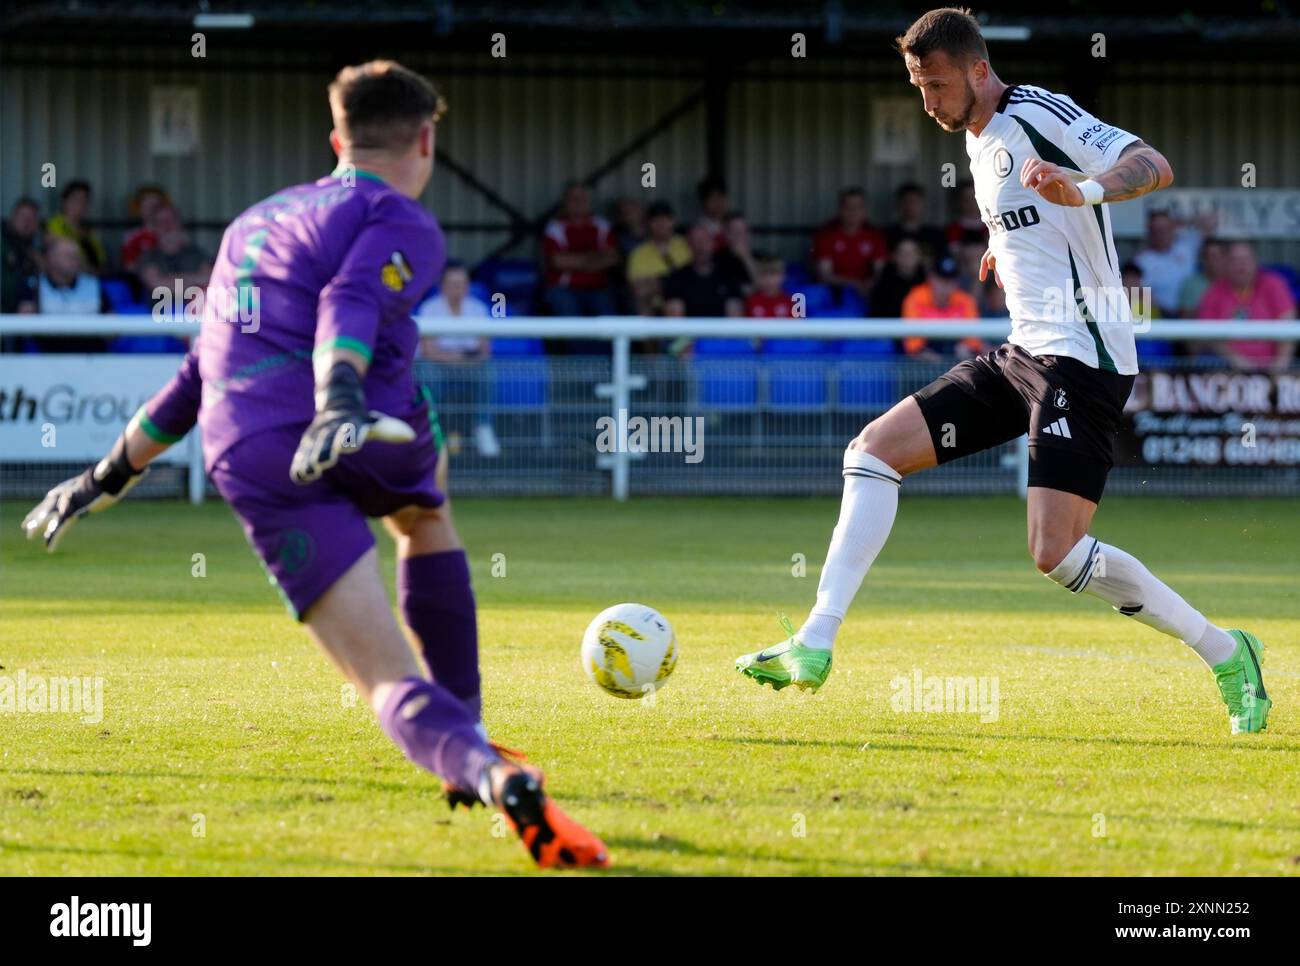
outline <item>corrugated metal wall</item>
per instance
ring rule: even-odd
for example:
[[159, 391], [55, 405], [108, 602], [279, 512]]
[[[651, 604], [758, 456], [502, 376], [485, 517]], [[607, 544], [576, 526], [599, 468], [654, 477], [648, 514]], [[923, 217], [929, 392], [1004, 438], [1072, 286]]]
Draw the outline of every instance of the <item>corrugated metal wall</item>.
[[[164, 51], [11, 48], [0, 71], [0, 199], [6, 207], [20, 193], [36, 195], [52, 213], [58, 193], [40, 189], [41, 165], [55, 162], [61, 183], [84, 176], [96, 185], [95, 218], [122, 219], [134, 185], [155, 180], [167, 186], [189, 218], [219, 223], [279, 186], [316, 177], [332, 164], [324, 89], [331, 73], [317, 53], [231, 54], [201, 65]], [[442, 148], [523, 213], [534, 217], [551, 202], [566, 179], [588, 175], [701, 86], [701, 65], [685, 61], [511, 56], [507, 61], [415, 53], [404, 59], [434, 77], [452, 106], [439, 134]], [[946, 219], [948, 198], [939, 191], [940, 165], [951, 160], [965, 177], [964, 143], [921, 116], [921, 162], [910, 166], [886, 166], [870, 162], [871, 110], [876, 96], [915, 97], [895, 57], [813, 63], [789, 59], [751, 64], [727, 94], [726, 169], [735, 202], [759, 224], [812, 225], [830, 215], [837, 190], [848, 183], [868, 186], [877, 219], [889, 218], [891, 189], [911, 179], [931, 188], [931, 218]], [[1114, 65], [1102, 85], [1094, 109], [1113, 122], [1137, 131], [1173, 158], [1182, 187], [1238, 184], [1242, 162], [1258, 164], [1261, 188], [1300, 186], [1300, 69], [1293, 64], [1187, 64]], [[706, 168], [706, 110], [698, 104], [616, 167], [596, 188], [602, 204], [622, 194], [672, 201], [684, 216], [694, 210], [693, 187]], [[148, 92], [154, 84], [198, 86], [203, 146], [191, 159], [152, 157], [148, 141]], [[444, 169], [425, 198], [444, 223], [504, 223], [503, 213]], [[1068, 91], [1062, 64], [1001, 59], [1001, 77]], [[453, 232], [453, 252], [473, 260], [502, 242], [504, 233], [480, 231]], [[792, 256], [805, 251], [805, 238], [775, 233], [759, 241]], [[657, 165], [658, 188], [640, 188], [640, 165], [647, 160]], [[1300, 261], [1300, 246], [1288, 243], [1265, 252]], [[216, 234], [199, 239], [214, 248]]]

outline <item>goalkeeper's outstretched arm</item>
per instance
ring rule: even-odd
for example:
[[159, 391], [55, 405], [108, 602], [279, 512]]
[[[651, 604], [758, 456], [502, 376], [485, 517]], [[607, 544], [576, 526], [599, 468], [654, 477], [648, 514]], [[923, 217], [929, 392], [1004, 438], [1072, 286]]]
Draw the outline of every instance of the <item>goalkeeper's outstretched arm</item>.
[[108, 508], [122, 498], [144, 475], [150, 462], [183, 437], [196, 424], [201, 396], [201, 382], [198, 372], [197, 348], [193, 348], [187, 355], [176, 375], [137, 412], [107, 455], [82, 473], [55, 486], [23, 520], [22, 527], [29, 539], [40, 536], [52, 553], [72, 525], [82, 516]]

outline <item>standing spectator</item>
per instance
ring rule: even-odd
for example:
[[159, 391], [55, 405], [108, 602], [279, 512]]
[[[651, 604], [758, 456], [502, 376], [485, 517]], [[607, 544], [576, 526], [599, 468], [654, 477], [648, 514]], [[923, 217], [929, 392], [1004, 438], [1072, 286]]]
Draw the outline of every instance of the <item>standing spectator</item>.
[[744, 313], [749, 318], [792, 318], [793, 302], [791, 294], [784, 289], [785, 273], [785, 263], [779, 258], [764, 257], [757, 262], [755, 289], [745, 300]]
[[[458, 404], [470, 410], [476, 447], [485, 459], [500, 456], [500, 444], [495, 432], [490, 413], [490, 385], [483, 365], [491, 356], [491, 343], [487, 337], [467, 335], [422, 336], [420, 348], [422, 356], [443, 366], [437, 385], [436, 397], [439, 404]], [[439, 293], [419, 306], [415, 314], [416, 321], [447, 318], [485, 319], [490, 317], [488, 306], [470, 292], [470, 275], [464, 264], [453, 260], [447, 263], [441, 281]]]
[[714, 237], [711, 227], [703, 222], [698, 222], [688, 230], [686, 238], [692, 254], [692, 261], [669, 274], [664, 284], [665, 314], [671, 317], [740, 317], [743, 309], [740, 289], [733, 280], [718, 272], [715, 265]]
[[0, 225], [0, 259], [3, 263], [0, 278], [0, 314], [35, 310], [35, 282], [41, 271], [41, 260], [36, 248], [36, 239], [40, 224], [39, 208], [32, 198], [22, 197], [15, 202], [8, 217]]
[[575, 182], [566, 186], [559, 215], [546, 226], [543, 241], [543, 253], [546, 286], [545, 301], [555, 316], [594, 316], [615, 314], [616, 308], [610, 285], [610, 270], [619, 263], [619, 253], [609, 224], [605, 219], [591, 216], [591, 195], [587, 185]]
[[626, 259], [635, 248], [645, 240], [647, 233], [647, 218], [645, 206], [640, 200], [629, 197], [621, 197], [615, 202], [613, 214], [613, 229], [616, 245], [621, 255]]
[[861, 188], [851, 187], [840, 192], [837, 217], [826, 224], [815, 236], [813, 250], [818, 280], [833, 287], [854, 289], [865, 301], [877, 273], [887, 256], [888, 247], [883, 233], [868, 223], [865, 193]]
[[157, 245], [158, 237], [154, 223], [155, 215], [159, 209], [171, 203], [165, 192], [159, 185], [141, 185], [133, 196], [129, 206], [130, 214], [139, 220], [140, 224], [126, 236], [120, 251], [120, 263], [123, 270], [133, 271], [141, 255]]
[[752, 246], [748, 220], [742, 212], [731, 212], [724, 219], [725, 245], [716, 252], [716, 265], [718, 272], [732, 280], [743, 293], [748, 293], [754, 284], [757, 272], [757, 262]]
[[81, 248], [83, 262], [88, 270], [98, 274], [107, 267], [107, 259], [104, 247], [98, 238], [86, 224], [91, 197], [91, 189], [89, 183], [83, 180], [74, 180], [67, 185], [61, 195], [60, 212], [49, 219], [46, 228], [48, 234], [73, 241]]
[[981, 211], [972, 181], [966, 180], [956, 185], [956, 196], [957, 214], [955, 220], [949, 224], [945, 232], [950, 253], [956, 253], [963, 244], [978, 244], [986, 248], [989, 236], [988, 229], [983, 220]]
[[914, 239], [903, 238], [893, 250], [890, 260], [886, 263], [872, 292], [870, 311], [872, 318], [902, 318], [904, 300], [909, 293], [927, 279], [920, 246]]
[[[903, 301], [902, 317], [912, 321], [931, 320], [977, 319], [979, 314], [976, 301], [970, 294], [960, 289], [957, 283], [958, 269], [955, 260], [949, 257], [939, 260], [929, 272], [926, 282], [913, 289]], [[941, 361], [940, 344], [931, 345], [923, 337], [908, 337], [903, 340], [904, 350], [911, 356], [934, 362]], [[980, 339], [971, 337], [960, 341], [958, 355], [964, 357], [986, 351], [986, 347]]]
[[1199, 261], [1199, 270], [1185, 280], [1180, 290], [1179, 307], [1184, 318], [1196, 318], [1201, 301], [1211, 285], [1222, 277], [1226, 271], [1227, 257], [1227, 248], [1223, 242], [1215, 238], [1207, 238], [1202, 242]]
[[[1259, 267], [1254, 247], [1249, 242], [1235, 242], [1227, 250], [1225, 275], [1210, 285], [1198, 309], [1199, 318], [1208, 319], [1264, 321], [1294, 320], [1296, 316], [1296, 303], [1284, 279], [1276, 273]], [[1283, 370], [1289, 367], [1295, 352], [1295, 342], [1259, 341], [1224, 341], [1213, 344], [1214, 352], [1237, 368]]]
[[178, 284], [184, 289], [192, 287], [206, 287], [211, 269], [211, 258], [192, 243], [183, 225], [180, 214], [174, 205], [164, 204], [155, 211], [153, 219], [156, 242], [153, 248], [143, 253], [137, 261], [137, 273], [147, 297], [152, 300], [159, 288], [171, 290]]
[[648, 238], [633, 249], [628, 258], [627, 275], [636, 303], [637, 311], [643, 315], [661, 314], [663, 308], [662, 281], [667, 275], [691, 261], [691, 251], [685, 239], [675, 231], [674, 212], [666, 202], [656, 202], [647, 209]]
[[724, 178], [711, 175], [701, 180], [697, 187], [697, 197], [700, 207], [699, 222], [709, 229], [711, 239], [715, 249], [721, 249], [726, 245], [725, 219], [730, 207], [728, 188]]
[[1195, 271], [1204, 228], [1207, 232], [1213, 223], [1212, 217], [1202, 220], [1197, 224], [1177, 223], [1167, 211], [1155, 210], [1149, 213], [1147, 221], [1147, 245], [1134, 256], [1146, 284], [1151, 290], [1153, 299], [1165, 317], [1178, 317], [1180, 313], [1180, 297], [1183, 284]]
[[926, 224], [924, 220], [925, 206], [925, 190], [917, 183], [905, 183], [895, 191], [896, 220], [885, 228], [884, 234], [890, 251], [894, 251], [902, 240], [911, 240], [918, 244], [925, 259], [930, 262], [947, 254], [947, 240], [944, 232], [934, 225]]

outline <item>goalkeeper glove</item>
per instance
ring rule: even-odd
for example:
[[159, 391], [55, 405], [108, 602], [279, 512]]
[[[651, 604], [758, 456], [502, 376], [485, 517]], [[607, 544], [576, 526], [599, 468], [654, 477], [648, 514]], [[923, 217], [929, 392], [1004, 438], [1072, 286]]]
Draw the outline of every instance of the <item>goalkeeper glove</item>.
[[41, 535], [49, 552], [53, 552], [72, 525], [84, 515], [104, 510], [118, 502], [148, 472], [148, 466], [138, 471], [129, 463], [126, 452], [126, 435], [122, 434], [108, 456], [76, 477], [66, 480], [51, 489], [44, 498], [23, 520], [22, 527], [28, 539]]
[[329, 372], [326, 383], [316, 390], [316, 415], [302, 436], [292, 461], [290, 471], [293, 481], [300, 485], [307, 485], [319, 479], [325, 471], [334, 466], [342, 455], [355, 452], [369, 439], [382, 442], [405, 443], [415, 439], [416, 433], [406, 422], [366, 408], [361, 376], [353, 366], [345, 362], [336, 362]]

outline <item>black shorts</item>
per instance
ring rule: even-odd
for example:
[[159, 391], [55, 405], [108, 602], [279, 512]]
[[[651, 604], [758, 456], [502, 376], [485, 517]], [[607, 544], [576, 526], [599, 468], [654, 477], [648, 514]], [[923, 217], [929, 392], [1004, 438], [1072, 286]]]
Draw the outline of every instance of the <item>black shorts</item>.
[[1066, 491], [1099, 503], [1113, 459], [1113, 447], [1135, 376], [1106, 372], [1067, 356], [1034, 356], [1020, 347], [1006, 343], [993, 351], [960, 363], [914, 395], [926, 421], [940, 464], [1008, 442], [1029, 433], [1029, 485]]

